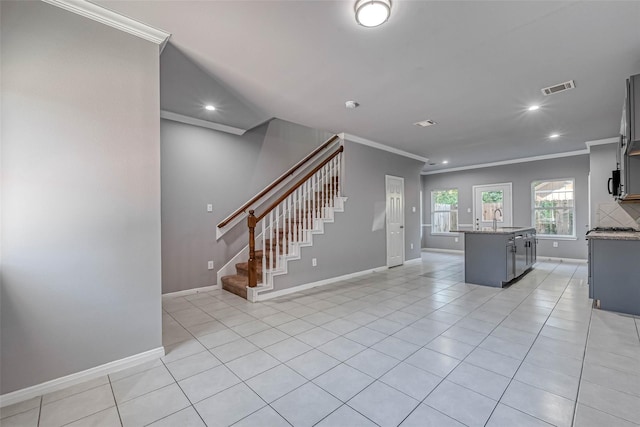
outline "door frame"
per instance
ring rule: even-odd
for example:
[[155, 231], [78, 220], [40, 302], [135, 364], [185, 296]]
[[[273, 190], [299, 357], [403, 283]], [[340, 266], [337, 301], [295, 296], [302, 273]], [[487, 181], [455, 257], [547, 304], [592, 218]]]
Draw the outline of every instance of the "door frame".
[[473, 213], [472, 222], [474, 229], [476, 225], [475, 219], [478, 218], [476, 210], [477, 209], [476, 196], [476, 190], [484, 187], [507, 186], [509, 187], [510, 196], [510, 200], [509, 207], [510, 210], [511, 224], [507, 225], [512, 227], [514, 218], [513, 217], [513, 182], [507, 182], [503, 183], [498, 183], [475, 185], [472, 186], [472, 211]]
[[406, 207], [405, 198], [405, 186], [404, 177], [397, 176], [385, 174], [385, 228], [386, 250], [386, 264], [389, 269], [389, 212], [388, 195], [387, 191], [389, 178], [398, 179], [402, 182], [402, 223], [401, 227], [402, 231], [402, 262], [398, 266], [404, 264], [405, 260], [405, 228], [404, 228], [406, 220], [405, 207]]

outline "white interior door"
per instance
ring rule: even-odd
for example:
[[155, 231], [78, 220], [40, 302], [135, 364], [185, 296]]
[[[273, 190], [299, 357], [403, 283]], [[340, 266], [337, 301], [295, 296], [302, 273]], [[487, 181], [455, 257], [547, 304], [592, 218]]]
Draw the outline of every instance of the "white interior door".
[[402, 265], [404, 261], [404, 179], [400, 177], [390, 176], [386, 175], [386, 215], [387, 261], [387, 267]]
[[494, 218], [497, 220], [497, 227], [507, 227], [512, 226], [512, 183], [497, 184], [473, 186], [474, 225], [476, 229], [487, 227], [492, 227]]

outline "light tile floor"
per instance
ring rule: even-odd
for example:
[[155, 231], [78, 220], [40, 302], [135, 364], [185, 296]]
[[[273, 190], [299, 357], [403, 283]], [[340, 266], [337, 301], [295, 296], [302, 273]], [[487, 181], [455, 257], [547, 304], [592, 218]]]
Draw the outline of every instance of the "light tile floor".
[[1, 426], [235, 426], [459, 426], [640, 426], [640, 318], [593, 310], [587, 297], [586, 264], [539, 262], [533, 271], [506, 290], [464, 284], [462, 256], [426, 252], [421, 262], [255, 304], [220, 290], [184, 296], [162, 298], [165, 358], [1, 409]]

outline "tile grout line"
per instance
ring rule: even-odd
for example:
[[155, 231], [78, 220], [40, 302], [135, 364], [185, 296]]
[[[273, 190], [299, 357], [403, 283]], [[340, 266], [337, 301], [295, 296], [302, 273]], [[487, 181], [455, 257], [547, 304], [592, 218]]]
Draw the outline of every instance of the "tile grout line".
[[[196, 413], [200, 418], [206, 426], [206, 422], [202, 418], [200, 414], [194, 406], [194, 405], [188, 397], [171, 371], [167, 367], [165, 362], [161, 359], [159, 359], [169, 374], [173, 378], [174, 382], [178, 387], [187, 400], [190, 404], [188, 407], [182, 408], [177, 411], [167, 415], [148, 424], [147, 425], [151, 424], [166, 418], [179, 412], [189, 407], [189, 406], [193, 408]], [[165, 387], [163, 387], [160, 388], [153, 391], [156, 391], [161, 389]], [[171, 384], [167, 385], [170, 386]]]
[[111, 379], [109, 375], [107, 375], [107, 379], [108, 379], [114, 402], [118, 416], [120, 424], [120, 426], [123, 426], [122, 418], [120, 412], [117, 400], [116, 399], [112, 384]]
[[594, 307], [593, 309], [593, 305], [590, 310], [589, 323], [585, 344], [585, 348], [583, 354], [578, 385], [576, 393], [576, 397], [574, 409], [572, 416], [571, 426], [575, 426], [575, 424], [578, 408], [580, 392], [582, 384], [582, 379], [586, 357], [587, 349], [588, 347], [589, 337], [591, 334], [591, 330], [593, 314]]
[[40, 426], [41, 419], [42, 415], [43, 397], [44, 396], [40, 396], [39, 409], [38, 415], [38, 419], [36, 425], [39, 426]]

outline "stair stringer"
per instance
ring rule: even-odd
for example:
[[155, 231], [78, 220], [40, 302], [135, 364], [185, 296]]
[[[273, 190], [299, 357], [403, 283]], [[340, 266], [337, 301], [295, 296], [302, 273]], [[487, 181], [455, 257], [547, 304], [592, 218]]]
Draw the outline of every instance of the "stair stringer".
[[313, 236], [325, 233], [324, 227], [325, 223], [335, 223], [335, 213], [344, 212], [346, 200], [349, 198], [338, 196], [334, 198], [334, 207], [324, 207], [322, 218], [317, 218], [314, 222], [314, 228], [309, 230], [304, 230], [305, 235], [305, 239], [299, 242], [290, 243], [289, 248], [290, 252], [286, 254], [280, 255], [282, 262], [280, 268], [264, 273], [265, 277], [262, 284], [255, 287], [247, 287], [247, 300], [251, 302], [257, 302], [259, 293], [273, 290], [273, 277], [288, 274], [288, 262], [301, 259], [301, 248], [305, 247], [309, 247], [313, 245]]

